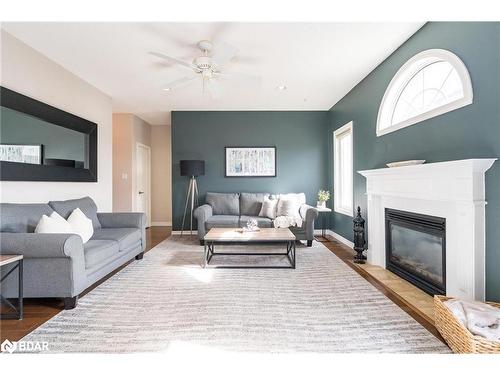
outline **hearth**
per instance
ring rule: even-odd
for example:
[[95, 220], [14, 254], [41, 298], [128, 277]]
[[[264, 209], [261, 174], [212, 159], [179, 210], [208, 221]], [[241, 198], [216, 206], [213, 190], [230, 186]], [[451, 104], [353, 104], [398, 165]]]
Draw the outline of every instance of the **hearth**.
[[438, 294], [446, 295], [446, 219], [438, 217], [386, 208], [385, 212], [386, 244], [386, 268], [407, 280], [431, 295]]

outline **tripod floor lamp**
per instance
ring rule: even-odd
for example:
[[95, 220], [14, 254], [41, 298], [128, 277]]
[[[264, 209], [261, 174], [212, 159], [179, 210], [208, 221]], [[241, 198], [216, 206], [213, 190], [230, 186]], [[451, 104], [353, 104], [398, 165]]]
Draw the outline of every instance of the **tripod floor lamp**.
[[180, 160], [180, 172], [181, 176], [189, 176], [190, 178], [187, 193], [184, 212], [181, 231], [181, 236], [183, 235], [188, 204], [190, 204], [190, 233], [192, 236], [193, 224], [193, 212], [195, 208], [198, 204], [198, 191], [196, 179], [197, 176], [201, 176], [205, 174], [205, 162], [202, 160]]

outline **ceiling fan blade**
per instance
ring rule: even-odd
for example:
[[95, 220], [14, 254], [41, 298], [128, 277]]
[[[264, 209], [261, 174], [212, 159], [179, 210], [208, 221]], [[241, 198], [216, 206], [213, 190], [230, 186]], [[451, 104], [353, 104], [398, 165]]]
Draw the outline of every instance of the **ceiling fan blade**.
[[196, 71], [200, 71], [198, 67], [191, 63], [186, 62], [182, 60], [157, 52], [149, 52], [150, 54], [168, 61], [187, 67]]
[[220, 98], [221, 94], [221, 89], [219, 83], [214, 79], [212, 78], [205, 81], [205, 86], [209, 94], [212, 99], [216, 99]]
[[177, 88], [183, 86], [192, 81], [198, 78], [196, 75], [194, 76], [189, 76], [183, 77], [179, 79], [173, 81], [169, 83], [164, 86], [164, 89], [172, 89]]
[[227, 43], [223, 42], [214, 45], [212, 57], [213, 61], [220, 67], [228, 63], [238, 52], [237, 48]]

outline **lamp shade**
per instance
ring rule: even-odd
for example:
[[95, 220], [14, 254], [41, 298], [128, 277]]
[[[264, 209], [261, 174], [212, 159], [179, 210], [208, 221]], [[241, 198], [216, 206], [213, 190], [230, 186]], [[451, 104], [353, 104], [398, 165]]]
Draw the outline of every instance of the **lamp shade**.
[[197, 176], [204, 175], [205, 173], [205, 164], [204, 160], [181, 160], [180, 163], [180, 172], [181, 176]]

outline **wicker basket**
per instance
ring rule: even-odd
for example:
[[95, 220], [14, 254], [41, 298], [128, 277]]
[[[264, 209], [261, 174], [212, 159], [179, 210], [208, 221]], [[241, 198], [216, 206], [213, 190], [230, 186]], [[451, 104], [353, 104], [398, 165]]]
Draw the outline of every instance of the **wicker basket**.
[[[434, 295], [435, 317], [435, 325], [437, 329], [453, 351], [456, 353], [500, 353], [500, 343], [494, 342], [475, 336], [462, 324], [458, 321], [450, 310], [444, 303], [445, 301], [450, 299], [449, 297], [438, 295]], [[500, 303], [487, 302], [488, 304], [500, 308]]]

